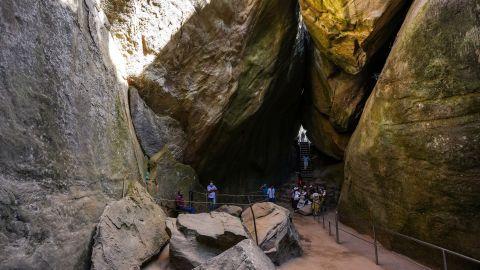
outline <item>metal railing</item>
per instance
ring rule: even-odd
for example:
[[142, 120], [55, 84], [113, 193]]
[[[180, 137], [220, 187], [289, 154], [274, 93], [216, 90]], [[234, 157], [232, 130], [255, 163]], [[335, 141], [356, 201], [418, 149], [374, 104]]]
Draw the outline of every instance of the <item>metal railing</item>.
[[[416, 238], [399, 233], [374, 223], [375, 222], [371, 222], [373, 242], [363, 238], [353, 233], [343, 229], [339, 225], [339, 218], [338, 211], [335, 211], [334, 225], [335, 227], [335, 239], [338, 245], [340, 243], [340, 238], [339, 231], [341, 231], [348, 234], [369, 244], [373, 245], [374, 251], [374, 259], [376, 264], [379, 265], [378, 245], [377, 236], [377, 229], [383, 230], [383, 231], [388, 233], [414, 242], [423, 245], [427, 247], [433, 248], [441, 251], [442, 255], [442, 264], [444, 270], [448, 270], [447, 259], [447, 253], [458, 257], [470, 262], [480, 265], [480, 260], [476, 259], [454, 251], [438, 246], [434, 244], [423, 241]], [[319, 216], [313, 216], [319, 223], [321, 215], [323, 227], [325, 230], [325, 216], [326, 212], [324, 212]], [[328, 223], [328, 231], [330, 237], [332, 234], [331, 225], [331, 221], [327, 219]]]

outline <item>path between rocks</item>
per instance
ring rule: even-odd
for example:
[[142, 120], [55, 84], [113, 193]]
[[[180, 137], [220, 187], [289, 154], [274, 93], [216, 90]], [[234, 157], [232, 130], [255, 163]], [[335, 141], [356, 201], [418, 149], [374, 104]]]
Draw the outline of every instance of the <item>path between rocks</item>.
[[[302, 248], [305, 251], [303, 256], [289, 261], [281, 265], [278, 270], [297, 270], [308, 269], [343, 270], [347, 269], [366, 270], [411, 270], [430, 269], [421, 266], [401, 255], [379, 248], [379, 254], [380, 266], [376, 265], [373, 259], [373, 250], [372, 246], [344, 233], [340, 232], [341, 241], [340, 245], [335, 242], [334, 236], [328, 236], [328, 230], [323, 229], [321, 224], [314, 221], [312, 216], [303, 216], [295, 213], [294, 218], [295, 226], [300, 235]], [[365, 239], [369, 236], [361, 236]]]

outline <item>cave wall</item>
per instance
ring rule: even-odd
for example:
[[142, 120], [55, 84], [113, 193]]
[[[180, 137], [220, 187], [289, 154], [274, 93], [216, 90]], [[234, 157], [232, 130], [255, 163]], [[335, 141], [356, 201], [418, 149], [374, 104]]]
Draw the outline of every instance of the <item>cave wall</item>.
[[139, 178], [139, 165], [143, 163], [135, 157], [135, 153], [142, 153], [135, 141], [126, 107], [127, 84], [117, 73], [114, 48], [107, 30], [108, 23], [97, 2], [90, 0], [2, 0], [0, 6], [0, 112], [0, 269], [88, 269], [91, 236], [106, 203], [122, 197], [122, 187], [125, 182]]
[[[412, 6], [404, 23], [378, 82], [366, 105], [359, 124], [350, 141], [346, 154], [345, 177], [339, 208], [344, 221], [356, 228], [369, 231], [365, 221], [373, 218], [377, 223], [394, 230], [480, 259], [480, 227], [478, 221], [480, 217], [480, 72], [479, 36], [480, 14], [478, 1], [468, 0], [451, 1], [429, 0], [416, 0]], [[441, 254], [395, 237], [384, 236], [383, 242], [396, 250], [427, 262], [438, 265], [441, 260]], [[473, 265], [467, 266], [449, 255], [450, 267], [458, 269], [476, 269]]]
[[300, 103], [303, 53], [303, 32], [298, 24], [297, 1], [290, 0], [281, 4], [270, 0], [242, 1], [213, 0], [200, 7], [178, 30], [168, 43], [158, 53], [154, 61], [138, 76], [132, 76], [130, 80], [146, 103], [159, 115], [172, 117], [180, 122], [186, 134], [187, 142], [184, 153], [184, 161], [195, 168], [204, 182], [214, 179], [223, 187], [248, 189], [257, 188], [256, 179], [276, 178], [285, 173], [285, 165], [288, 161], [291, 143], [298, 129], [298, 108]]

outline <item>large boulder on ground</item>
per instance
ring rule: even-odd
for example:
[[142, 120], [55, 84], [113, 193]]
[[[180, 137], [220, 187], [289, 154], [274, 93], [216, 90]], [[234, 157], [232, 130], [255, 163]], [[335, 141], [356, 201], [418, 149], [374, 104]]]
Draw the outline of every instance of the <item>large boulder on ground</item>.
[[[135, 149], [134, 134], [129, 121], [125, 80], [117, 74], [115, 45], [109, 42], [108, 24], [102, 11], [94, 0], [71, 0], [67, 1], [49, 0], [1, 0], [0, 8], [0, 202], [0, 269], [85, 269], [90, 263], [91, 238], [99, 218], [108, 202], [121, 198], [123, 183], [140, 178], [137, 160], [142, 164], [141, 149]], [[141, 154], [137, 159], [134, 154], [137, 150]]]
[[170, 263], [177, 269], [191, 269], [203, 263], [209, 259], [216, 256], [235, 245], [241, 241], [249, 237], [243, 226], [239, 218], [226, 213], [214, 212], [210, 213], [190, 214], [180, 214], [177, 219], [169, 219], [167, 222], [168, 231], [171, 236], [170, 245]]
[[185, 139], [185, 135], [178, 121], [175, 120], [168, 116], [158, 116], [150, 109], [140, 97], [137, 90], [133, 87], [129, 87], [129, 97], [130, 113], [137, 137], [144, 152], [148, 157], [152, 157], [155, 154], [160, 151], [166, 146], [176, 159], [181, 162], [183, 159], [183, 153], [186, 142]]
[[242, 181], [229, 181], [231, 188], [252, 189], [244, 184], [249, 180], [270, 177], [276, 179], [285, 172], [282, 165], [288, 161], [291, 141], [299, 127], [297, 112], [300, 102], [303, 53], [303, 36], [298, 25], [297, 0], [286, 0], [281, 2], [270, 0], [215, 0], [211, 1], [200, 1], [195, 11], [183, 24], [164, 47], [158, 50], [154, 61], [143, 70], [140, 75], [131, 78], [140, 95], [157, 115], [168, 116], [180, 122], [186, 133], [185, 163], [192, 165], [202, 178], [224, 178], [234, 179], [243, 176]]
[[169, 237], [166, 231], [166, 216], [161, 207], [157, 205], [148, 193], [138, 182], [133, 182], [127, 196], [120, 200], [108, 204], [100, 218], [94, 238], [94, 244], [92, 250], [92, 269], [99, 270], [103, 270], [140, 269], [141, 265], [159, 252], [168, 241]]
[[[345, 177], [339, 207], [342, 219], [353, 227], [368, 230], [366, 221], [373, 217], [377, 223], [394, 230], [476, 258], [480, 258], [480, 222], [479, 202], [480, 198], [480, 29], [479, 1], [467, 0], [447, 1], [435, 0], [425, 1], [419, 0], [414, 3], [400, 32], [377, 85], [369, 99], [358, 127], [351, 140], [346, 154]], [[394, 237], [384, 239], [385, 244], [409, 255], [436, 263], [442, 261], [440, 252], [433, 254], [430, 249], [414, 247], [407, 241]], [[449, 256], [447, 260], [456, 260]]]
[[[304, 114], [304, 122], [308, 125], [309, 137], [318, 149], [324, 153], [338, 159], [342, 157], [338, 152], [344, 152], [346, 145], [339, 145], [339, 150], [332, 154], [332, 149], [324, 141], [333, 141], [339, 135], [325, 130], [325, 124], [318, 123], [318, 117], [314, 114], [320, 114], [331, 125], [330, 129], [336, 132], [346, 133], [346, 138], [353, 131], [364, 106], [365, 101], [376, 82], [376, 74], [380, 72], [388, 52], [388, 46], [395, 35], [408, 7], [409, 1], [395, 0], [355, 0], [351, 1], [341, 0], [326, 1], [314, 0], [300, 0], [300, 8], [306, 25], [314, 44], [310, 48], [308, 52], [307, 100], [306, 105], [308, 112]], [[323, 134], [324, 139], [319, 139], [319, 134]]]
[[223, 205], [214, 210], [217, 212], [224, 212], [234, 216], [239, 217], [241, 216], [243, 210], [240, 206], [232, 205]]
[[194, 268], [196, 270], [235, 270], [239, 269], [252, 270], [272, 270], [276, 269], [274, 265], [271, 261], [257, 245], [252, 239], [245, 239], [219, 255]]
[[250, 208], [245, 209], [242, 214], [242, 220], [244, 225], [247, 229], [252, 239], [257, 240], [260, 247], [273, 262], [278, 265], [292, 258], [300, 256], [303, 253], [299, 243], [299, 236], [292, 221], [290, 211], [273, 203], [267, 202], [262, 203], [257, 203], [252, 206], [255, 218], [256, 230], [254, 226], [252, 212]]

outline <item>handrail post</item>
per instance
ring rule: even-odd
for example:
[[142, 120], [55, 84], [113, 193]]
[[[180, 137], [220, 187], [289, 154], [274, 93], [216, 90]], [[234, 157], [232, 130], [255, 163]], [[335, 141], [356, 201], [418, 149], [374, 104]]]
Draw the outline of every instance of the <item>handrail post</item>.
[[331, 223], [332, 222], [328, 221], [328, 226], [329, 236], [331, 236]]
[[205, 205], [207, 208], [207, 212], [210, 212], [211, 207], [210, 206], [208, 202], [208, 194], [206, 191], [205, 196]]
[[446, 258], [446, 254], [445, 249], [442, 249], [442, 253], [443, 261], [444, 270], [448, 270], [447, 262]]
[[379, 265], [378, 256], [377, 237], [376, 239], [376, 236], [375, 225], [376, 224], [372, 223], [373, 234], [374, 242], [375, 261], [376, 264]]
[[322, 217], [323, 227], [325, 230], [325, 216], [323, 212]]
[[339, 238], [339, 232], [338, 217], [338, 211], [336, 211], [335, 214], [335, 223], [336, 237], [336, 241], [338, 245], [340, 243]]
[[255, 236], [257, 247], [258, 245], [258, 237], [256, 223], [255, 217], [252, 205], [250, 203], [250, 207], [249, 205], [252, 215], [253, 222], [254, 228]]

